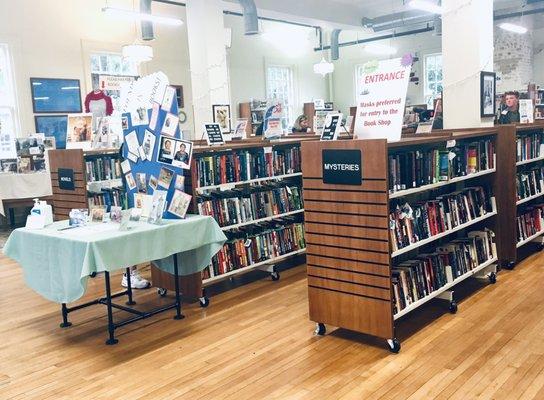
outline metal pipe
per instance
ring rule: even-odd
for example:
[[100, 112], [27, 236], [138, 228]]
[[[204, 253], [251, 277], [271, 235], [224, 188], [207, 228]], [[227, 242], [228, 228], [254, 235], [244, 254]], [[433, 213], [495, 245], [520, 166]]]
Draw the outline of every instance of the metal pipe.
[[238, 0], [239, 4], [243, 9], [243, 14], [245, 29], [245, 35], [254, 35], [259, 33], [258, 19], [257, 10], [254, 0]]
[[506, 14], [499, 15], [495, 15], [494, 18], [495, 21], [505, 19], [524, 16], [529, 15], [544, 13], [544, 8], [537, 8], [539, 9], [527, 10], [518, 12], [514, 12]]
[[[151, 21], [147, 21], [141, 20], [141, 28], [142, 40], [147, 41], [154, 40], [153, 24]], [[140, 13], [151, 14], [151, 0], [140, 0]], [[126, 278], [129, 279], [131, 278]]]
[[341, 29], [334, 29], [331, 34], [331, 60], [338, 60], [339, 58], [339, 35], [341, 31]]
[[[433, 31], [434, 27], [427, 26], [427, 27], [419, 29], [404, 32], [389, 34], [371, 38], [363, 39], [359, 39], [359, 40], [340, 43], [338, 45], [339, 47], [350, 46], [382, 40], [395, 38]], [[331, 48], [331, 46], [315, 47], [313, 51], [321, 51], [321, 49], [326, 50]]]

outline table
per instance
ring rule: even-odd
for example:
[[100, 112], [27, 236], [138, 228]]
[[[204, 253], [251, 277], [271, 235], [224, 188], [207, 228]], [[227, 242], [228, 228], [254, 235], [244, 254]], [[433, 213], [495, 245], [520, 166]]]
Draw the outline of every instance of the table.
[[52, 191], [50, 175], [46, 170], [41, 172], [38, 172], [22, 174], [12, 173], [0, 173], [0, 215], [5, 215], [3, 200], [22, 199], [28, 199], [39, 198], [52, 195]]
[[[60, 327], [67, 327], [71, 325], [68, 319], [68, 313], [96, 304], [107, 305], [109, 337], [106, 344], [117, 344], [114, 334], [115, 329], [166, 310], [176, 308], [176, 319], [182, 319], [179, 284], [176, 284], [176, 296], [175, 303], [149, 312], [143, 312], [111, 302], [112, 298], [128, 295], [127, 305], [133, 305], [131, 285], [123, 292], [112, 294], [110, 284], [110, 272], [121, 269], [134, 265], [152, 260], [158, 268], [175, 276], [177, 283], [179, 275], [189, 275], [203, 270], [210, 262], [211, 258], [222, 246], [226, 237], [214, 219], [208, 216], [189, 215], [185, 220], [163, 220], [161, 224], [155, 225], [142, 222], [131, 222], [131, 228], [127, 231], [119, 231], [119, 224], [111, 223], [97, 223], [82, 227], [67, 229], [69, 221], [59, 221], [39, 230], [20, 228], [13, 231], [3, 249], [4, 254], [18, 262], [23, 269], [25, 280], [28, 286], [47, 299], [61, 304], [63, 322]], [[105, 285], [106, 297], [69, 308], [65, 304], [77, 300], [84, 294], [89, 275], [102, 272], [105, 274]], [[126, 321], [113, 323], [112, 307], [137, 315]]]

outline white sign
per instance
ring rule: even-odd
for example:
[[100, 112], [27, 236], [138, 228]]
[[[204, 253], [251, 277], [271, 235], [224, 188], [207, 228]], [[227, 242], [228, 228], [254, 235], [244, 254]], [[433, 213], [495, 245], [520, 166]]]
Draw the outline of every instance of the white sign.
[[232, 134], [224, 135], [226, 140], [238, 139], [242, 139], [246, 138], [246, 130], [248, 122], [248, 119], [238, 119], [234, 127], [234, 130]]
[[534, 121], [534, 113], [533, 100], [529, 99], [523, 99], [518, 101], [519, 102], [520, 123], [533, 123]]
[[386, 138], [390, 141], [400, 140], [402, 128], [407, 89], [411, 69], [411, 65], [403, 66], [400, 58], [367, 63], [365, 67], [366, 71], [360, 78], [360, 84], [361, 92], [357, 94], [357, 111], [354, 130], [356, 139], [367, 139]]
[[107, 91], [120, 91], [123, 84], [128, 84], [135, 80], [135, 77], [129, 76], [121, 76], [103, 75], [99, 75], [99, 89]]
[[264, 133], [265, 138], [272, 138], [281, 136], [283, 133], [282, 123], [281, 118], [269, 118], [266, 130]]
[[161, 104], [163, 100], [166, 88], [169, 84], [168, 77], [161, 71], [145, 76], [133, 82], [121, 84], [121, 93], [120, 98], [121, 112], [125, 113], [139, 108], [152, 109], [155, 102]]

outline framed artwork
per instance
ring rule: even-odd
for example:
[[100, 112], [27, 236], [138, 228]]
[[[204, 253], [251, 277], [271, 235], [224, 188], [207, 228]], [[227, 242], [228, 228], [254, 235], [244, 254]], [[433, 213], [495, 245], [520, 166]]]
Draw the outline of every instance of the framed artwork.
[[33, 113], [82, 113], [82, 108], [80, 81], [76, 79], [35, 78], [30, 78], [33, 109]]
[[496, 101], [496, 74], [493, 72], [486, 72], [482, 71], [480, 75], [480, 93], [481, 117], [495, 117]]
[[68, 116], [66, 115], [37, 115], [34, 117], [35, 121], [36, 132], [43, 133], [45, 137], [54, 137], [57, 149], [66, 149], [67, 124]]
[[184, 108], [183, 85], [170, 85], [174, 88], [175, 88], [176, 93], [176, 97], [178, 106], [178, 109], [183, 108]]
[[219, 124], [222, 133], [230, 133], [232, 129], [231, 128], [231, 122], [230, 105], [212, 105], [213, 122]]

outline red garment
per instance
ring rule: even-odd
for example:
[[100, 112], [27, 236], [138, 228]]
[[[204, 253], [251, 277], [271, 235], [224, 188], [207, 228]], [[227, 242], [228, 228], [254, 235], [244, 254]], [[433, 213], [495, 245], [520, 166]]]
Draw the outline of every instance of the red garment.
[[113, 111], [113, 107], [111, 97], [107, 96], [103, 91], [96, 92], [92, 91], [86, 95], [85, 102], [85, 112], [87, 113], [91, 112], [90, 108], [91, 102], [105, 102], [106, 110], [106, 115], [108, 116], [112, 115]]

